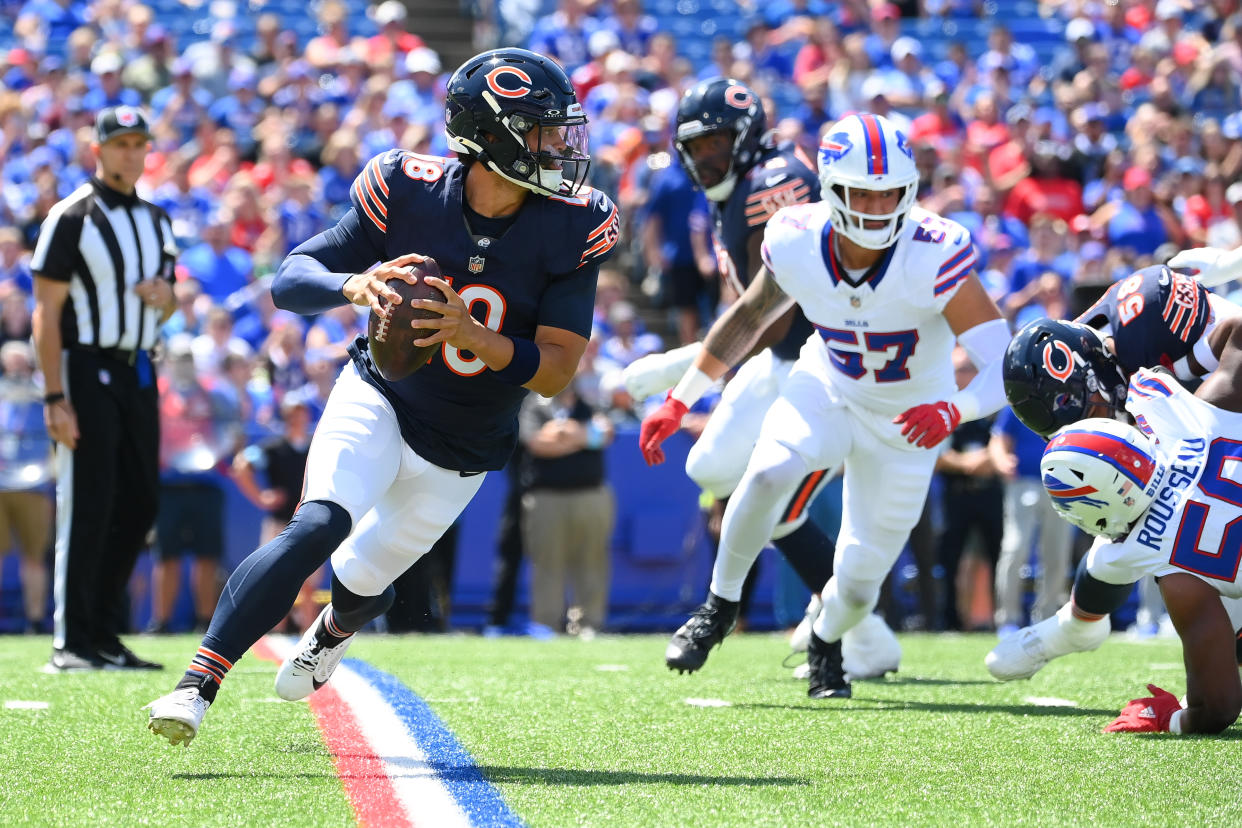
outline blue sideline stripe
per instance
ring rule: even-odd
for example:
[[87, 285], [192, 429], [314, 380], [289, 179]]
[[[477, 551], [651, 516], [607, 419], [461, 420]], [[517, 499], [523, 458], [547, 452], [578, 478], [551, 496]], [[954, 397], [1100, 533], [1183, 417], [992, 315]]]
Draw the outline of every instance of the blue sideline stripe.
[[391, 706], [428, 757], [428, 763], [456, 802], [474, 825], [503, 826], [524, 826], [522, 820], [510, 810], [497, 789], [486, 780], [472, 757], [424, 701], [396, 678], [361, 660], [349, 658], [344, 663], [374, 686]]

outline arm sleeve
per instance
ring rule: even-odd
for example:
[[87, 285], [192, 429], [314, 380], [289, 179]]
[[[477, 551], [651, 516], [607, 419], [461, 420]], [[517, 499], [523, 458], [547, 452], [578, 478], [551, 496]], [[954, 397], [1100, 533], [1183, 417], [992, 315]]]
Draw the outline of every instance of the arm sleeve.
[[273, 300], [277, 307], [306, 315], [317, 314], [348, 303], [341, 289], [353, 274], [363, 272], [381, 260], [383, 254], [370, 239], [359, 220], [356, 211], [350, 210], [337, 225], [313, 237], [293, 250], [280, 265], [272, 285]]
[[958, 341], [967, 352], [978, 373], [967, 386], [951, 396], [949, 401], [957, 407], [963, 422], [987, 416], [999, 410], [1005, 403], [1002, 370], [1004, 354], [1011, 336], [1007, 323], [1002, 319], [992, 319], [966, 330], [958, 337]]

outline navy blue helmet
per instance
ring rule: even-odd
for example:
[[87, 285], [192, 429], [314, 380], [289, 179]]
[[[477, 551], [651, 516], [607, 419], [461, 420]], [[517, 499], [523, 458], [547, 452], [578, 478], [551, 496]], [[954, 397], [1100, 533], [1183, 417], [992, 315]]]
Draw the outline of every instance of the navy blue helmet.
[[1115, 358], [1105, 347], [1100, 336], [1094, 329], [1080, 323], [1040, 318], [1024, 326], [1013, 338], [1007, 348], [1003, 364], [1003, 380], [1006, 397], [1015, 414], [1025, 425], [1046, 438], [1059, 429], [1089, 416], [1091, 407], [1105, 402], [1115, 414], [1123, 411], [1128, 383]]
[[543, 195], [571, 195], [579, 190], [586, 177], [590, 159], [586, 131], [587, 120], [567, 74], [552, 59], [524, 49], [502, 47], [474, 56], [457, 69], [448, 81], [446, 108], [446, 134], [450, 149], [472, 158], [514, 183]]
[[[679, 103], [674, 143], [683, 163], [696, 185], [703, 189], [709, 199], [719, 202], [727, 200], [737, 181], [758, 159], [764, 148], [763, 137], [767, 129], [766, 115], [758, 95], [740, 81], [729, 78], [716, 78], [700, 82], [686, 91]], [[686, 148], [686, 142], [698, 137], [720, 131], [729, 132], [732, 142], [730, 165], [720, 180], [705, 182]]]

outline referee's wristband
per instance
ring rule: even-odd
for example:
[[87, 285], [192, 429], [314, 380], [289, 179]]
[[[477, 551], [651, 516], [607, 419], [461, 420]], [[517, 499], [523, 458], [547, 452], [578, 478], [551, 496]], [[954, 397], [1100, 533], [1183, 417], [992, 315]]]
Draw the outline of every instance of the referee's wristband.
[[513, 347], [513, 353], [510, 362], [503, 369], [493, 370], [493, 374], [499, 379], [507, 383], [518, 386], [523, 386], [533, 378], [539, 368], [541, 357], [539, 348], [532, 340], [515, 337], [510, 337]]
[[62, 392], [53, 392], [45, 395], [43, 399], [44, 405], [51, 405], [62, 401], [66, 399], [66, 395]]

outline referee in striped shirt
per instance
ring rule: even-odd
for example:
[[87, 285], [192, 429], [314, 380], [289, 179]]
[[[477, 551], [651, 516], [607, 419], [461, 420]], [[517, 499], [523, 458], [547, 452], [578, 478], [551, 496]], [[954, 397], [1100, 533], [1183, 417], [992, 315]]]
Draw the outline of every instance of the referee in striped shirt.
[[57, 512], [54, 582], [54, 635], [51, 667], [63, 671], [104, 668], [160, 669], [127, 649], [118, 636], [128, 629], [127, 583], [157, 512], [159, 426], [156, 381], [149, 350], [157, 343], [161, 324], [175, 308], [172, 285], [176, 249], [169, 219], [161, 209], [135, 195], [135, 184], [143, 173], [150, 137], [147, 118], [137, 107], [119, 106], [98, 113], [92, 149], [97, 160], [96, 175], [51, 209], [40, 231], [31, 265], [35, 278], [34, 342], [45, 381], [44, 417], [50, 437], [56, 442]]

